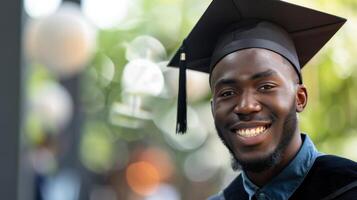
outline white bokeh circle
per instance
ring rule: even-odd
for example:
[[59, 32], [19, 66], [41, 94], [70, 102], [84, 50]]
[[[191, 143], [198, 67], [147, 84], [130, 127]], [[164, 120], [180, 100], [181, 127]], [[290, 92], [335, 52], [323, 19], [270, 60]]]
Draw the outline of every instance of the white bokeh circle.
[[144, 198], [146, 199], [143, 200], [177, 200], [181, 199], [180, 196], [180, 195], [177, 190], [173, 185], [165, 184], [160, 184], [157, 189], [154, 193]]
[[175, 133], [176, 127], [176, 120], [177, 108], [173, 107], [164, 113], [157, 113], [157, 116], [153, 118], [154, 124], [163, 132], [166, 142], [172, 147], [178, 150], [183, 151], [187, 151], [191, 150], [196, 149], [202, 145], [207, 139], [208, 133], [205, 127], [201, 122], [195, 110], [188, 106], [187, 109], [187, 116], [188, 128], [186, 134], [180, 135]]
[[45, 129], [50, 130], [56, 130], [63, 129], [69, 122], [72, 116], [73, 110], [73, 103], [70, 95], [66, 89], [62, 86], [53, 82], [49, 82], [44, 84], [40, 87], [31, 95], [30, 100], [30, 110], [34, 115], [40, 119], [41, 124]]
[[212, 159], [216, 159], [216, 157], [214, 157], [211, 153], [213, 152], [208, 151], [207, 152], [205, 148], [203, 148], [189, 155], [186, 159], [184, 163], [184, 171], [187, 178], [192, 181], [197, 182], [201, 182], [206, 181], [213, 177], [218, 171], [220, 168], [220, 166], [216, 161], [212, 162]]
[[24, 0], [24, 9], [29, 16], [33, 18], [37, 18], [46, 16], [55, 12], [61, 4], [62, 0]]
[[128, 93], [138, 95], [151, 95], [156, 96], [160, 94], [164, 86], [164, 80], [162, 72], [159, 66], [149, 60], [143, 59], [137, 59], [129, 62], [125, 67], [123, 73], [122, 81], [123, 85], [123, 90]]
[[154, 62], [159, 62], [163, 61], [166, 57], [166, 51], [162, 43], [154, 37], [146, 35], [142, 35], [137, 37], [127, 45], [126, 54], [126, 59], [130, 61], [138, 59], [146, 59], [150, 60]]
[[91, 20], [93, 24], [94, 24], [100, 28], [105, 29], [112, 28], [122, 22], [125, 17], [127, 16], [129, 7], [129, 0], [82, 0], [82, 2], [81, 6], [84, 14], [87, 18]]

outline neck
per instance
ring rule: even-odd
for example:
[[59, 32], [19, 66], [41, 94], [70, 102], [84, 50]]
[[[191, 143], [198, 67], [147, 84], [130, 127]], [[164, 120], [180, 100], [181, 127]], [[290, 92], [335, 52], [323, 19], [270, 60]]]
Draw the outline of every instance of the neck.
[[297, 131], [294, 135], [290, 143], [283, 153], [282, 154], [279, 163], [261, 172], [253, 172], [247, 171], [245, 172], [249, 178], [253, 183], [259, 187], [261, 187], [268, 183], [271, 179], [280, 173], [289, 163], [295, 156], [298, 152], [302, 144], [301, 136], [299, 131]]

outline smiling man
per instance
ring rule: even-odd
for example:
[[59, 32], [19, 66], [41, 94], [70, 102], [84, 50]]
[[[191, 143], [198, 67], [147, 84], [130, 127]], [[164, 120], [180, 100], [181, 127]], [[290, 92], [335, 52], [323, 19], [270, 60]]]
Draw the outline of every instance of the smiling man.
[[212, 93], [212, 112], [219, 137], [232, 154], [232, 169], [241, 169], [242, 173], [224, 190], [209, 199], [216, 200], [243, 200], [247, 199], [272, 200], [299, 199], [357, 199], [357, 164], [350, 160], [318, 152], [307, 134], [300, 133], [297, 114], [303, 111], [307, 103], [308, 95], [301, 76], [301, 70], [305, 65], [337, 31], [347, 21], [342, 18], [299, 6], [276, 0], [214, 0], [207, 9], [168, 65], [180, 67], [180, 87], [178, 99], [177, 132], [182, 133], [186, 132], [186, 68], [209, 73]]
[[[256, 174], [256, 182], [261, 186], [274, 175], [274, 171], [278, 171], [289, 162], [299, 149], [302, 143], [299, 130], [297, 127], [297, 121], [296, 112], [301, 112], [306, 104], [307, 96], [305, 87], [298, 84], [296, 74], [290, 64], [281, 56], [271, 51], [257, 48], [251, 48], [232, 53], [223, 58], [216, 66], [211, 74], [211, 85], [213, 92], [212, 110], [217, 130], [222, 140], [229, 149], [239, 165], [250, 174], [252, 178]], [[263, 171], [266, 175], [262, 176]]]

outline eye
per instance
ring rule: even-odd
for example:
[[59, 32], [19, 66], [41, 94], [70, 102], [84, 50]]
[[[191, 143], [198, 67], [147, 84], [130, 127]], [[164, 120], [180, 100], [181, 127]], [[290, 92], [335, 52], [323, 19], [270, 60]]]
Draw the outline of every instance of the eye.
[[258, 89], [260, 91], [265, 91], [270, 90], [276, 87], [275, 85], [271, 84], [263, 84], [265, 85], [261, 85]]
[[224, 91], [219, 95], [222, 97], [227, 97], [231, 96], [235, 94], [233, 90], [226, 90], [228, 91]]

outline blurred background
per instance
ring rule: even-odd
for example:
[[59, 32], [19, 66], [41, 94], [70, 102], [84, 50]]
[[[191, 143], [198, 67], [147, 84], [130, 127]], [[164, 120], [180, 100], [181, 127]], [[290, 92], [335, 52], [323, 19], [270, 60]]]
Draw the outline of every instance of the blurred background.
[[[210, 109], [210, 94], [208, 75], [188, 70], [188, 134], [175, 135], [178, 70], [166, 67], [168, 61], [210, 3], [210, 0], [21, 0], [14, 1], [6, 0], [6, 6], [1, 6], [1, 22], [3, 33], [1, 52], [1, 109], [0, 116], [3, 135], [0, 147], [0, 152], [3, 159], [0, 166], [0, 192], [3, 199], [50, 200], [194, 200], [204, 199], [225, 187], [239, 173], [231, 171], [229, 154], [216, 134]], [[347, 18], [348, 22], [314, 59], [303, 69], [303, 77], [309, 93], [308, 106], [299, 117], [302, 131], [308, 133], [320, 151], [357, 160], [357, 59], [353, 58], [357, 51], [357, 2], [353, 0], [288, 0], [290, 2], [321, 10]]]

